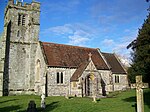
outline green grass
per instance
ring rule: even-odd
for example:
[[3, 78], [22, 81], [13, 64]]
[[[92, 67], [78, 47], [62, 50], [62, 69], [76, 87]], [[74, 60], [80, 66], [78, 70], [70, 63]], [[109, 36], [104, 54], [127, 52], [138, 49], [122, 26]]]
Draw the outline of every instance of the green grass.
[[[136, 99], [135, 94], [135, 90], [128, 90], [130, 91], [122, 92], [118, 92], [112, 93], [108, 96], [112, 96], [108, 98], [102, 98], [97, 101], [97, 103], [92, 102], [92, 99], [88, 98], [77, 98], [77, 97], [69, 99], [65, 99], [64, 97], [47, 97], [46, 100], [46, 108], [45, 110], [41, 110], [40, 107], [40, 96], [28, 95], [24, 96], [14, 96], [0, 97], [0, 112], [25, 112], [27, 108], [28, 104], [28, 103], [30, 100], [34, 100], [36, 103], [39, 112], [135, 112], [135, 105]], [[150, 112], [150, 89], [145, 89], [144, 92], [144, 102], [145, 112]], [[112, 97], [113, 96], [115, 97]]]

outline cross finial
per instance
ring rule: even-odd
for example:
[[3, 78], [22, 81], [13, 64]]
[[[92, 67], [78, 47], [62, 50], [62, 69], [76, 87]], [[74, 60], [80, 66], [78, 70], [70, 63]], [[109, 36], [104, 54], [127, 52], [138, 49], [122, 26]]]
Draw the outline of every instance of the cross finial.
[[92, 53], [91, 52], [87, 55], [89, 55], [89, 61], [91, 61]]

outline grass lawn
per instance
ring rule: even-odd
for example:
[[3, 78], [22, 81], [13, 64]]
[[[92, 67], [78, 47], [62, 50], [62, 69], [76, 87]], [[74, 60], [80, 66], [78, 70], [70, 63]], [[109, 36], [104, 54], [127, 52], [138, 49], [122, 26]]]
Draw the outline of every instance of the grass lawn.
[[[135, 112], [135, 103], [136, 99], [135, 94], [135, 90], [129, 90], [129, 91], [117, 93], [109, 94], [111, 95], [109, 96], [114, 95], [116, 96], [112, 98], [102, 98], [97, 101], [97, 103], [92, 102], [92, 99], [88, 98], [77, 98], [77, 97], [69, 99], [65, 99], [64, 97], [47, 97], [46, 100], [46, 109], [42, 111], [40, 108], [40, 96], [28, 95], [24, 96], [12, 96], [0, 97], [0, 112], [25, 112], [27, 108], [28, 104], [28, 103], [30, 100], [34, 100], [36, 103], [39, 112]], [[145, 89], [144, 92], [144, 102], [145, 112], [150, 112], [150, 89]]]

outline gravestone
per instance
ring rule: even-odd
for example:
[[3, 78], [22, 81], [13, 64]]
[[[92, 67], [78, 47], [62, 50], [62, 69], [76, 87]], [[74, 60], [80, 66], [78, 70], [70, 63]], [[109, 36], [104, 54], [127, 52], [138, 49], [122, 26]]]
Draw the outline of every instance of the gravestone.
[[41, 108], [45, 109], [46, 106], [45, 101], [45, 94], [42, 94], [41, 97]]
[[28, 105], [27, 112], [38, 112], [36, 106], [35, 102], [32, 100], [31, 100]]
[[143, 90], [142, 89], [143, 85], [142, 80], [142, 76], [136, 76], [136, 89], [137, 103], [137, 112], [144, 112], [144, 108], [143, 95]]
[[97, 103], [96, 99], [96, 95], [91, 96], [93, 97], [93, 102]]

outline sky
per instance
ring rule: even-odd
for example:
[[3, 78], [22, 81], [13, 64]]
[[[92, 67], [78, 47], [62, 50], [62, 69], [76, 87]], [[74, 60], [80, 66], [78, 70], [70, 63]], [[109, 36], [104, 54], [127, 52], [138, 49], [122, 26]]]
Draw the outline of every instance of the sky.
[[[34, 0], [41, 3], [40, 26], [40, 34], [39, 36], [41, 41], [57, 43], [62, 44], [67, 44], [71, 45], [88, 47], [95, 48], [99, 48], [103, 52], [117, 53], [125, 57], [130, 58], [130, 54], [131, 50], [126, 49], [126, 46], [138, 36], [138, 30], [142, 25], [148, 14], [147, 10], [150, 4], [145, 1], [147, 0]], [[0, 34], [3, 30], [4, 20], [4, 9], [7, 4], [7, 0], [0, 0]], [[33, 0], [23, 0], [23, 2], [31, 3]]]

